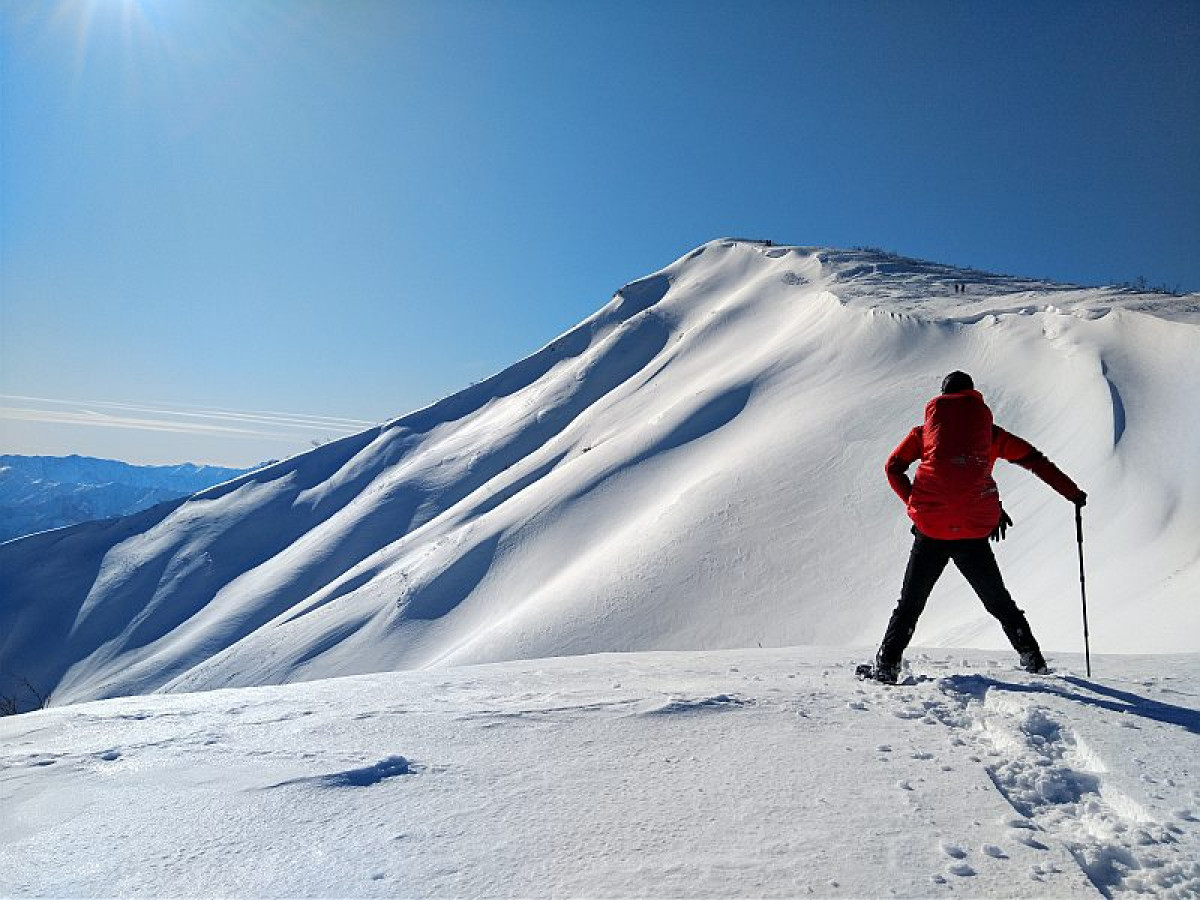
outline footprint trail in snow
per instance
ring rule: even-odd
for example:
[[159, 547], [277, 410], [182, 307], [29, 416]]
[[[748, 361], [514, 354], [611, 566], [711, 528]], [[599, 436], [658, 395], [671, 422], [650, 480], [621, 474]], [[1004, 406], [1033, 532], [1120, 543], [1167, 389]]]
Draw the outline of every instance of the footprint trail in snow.
[[[952, 728], [951, 744], [973, 764], [982, 765], [995, 787], [1017, 814], [1006, 821], [1010, 841], [1038, 851], [1057, 845], [1064, 847], [1097, 890], [1107, 898], [1135, 892], [1172, 897], [1200, 896], [1200, 837], [1192, 808], [1163, 806], [1164, 794], [1153, 788], [1173, 789], [1191, 772], [1185, 759], [1179, 762], [1180, 773], [1157, 776], [1146, 770], [1133, 777], [1112, 772], [1104, 756], [1070, 724], [1072, 709], [1101, 710], [1099, 717], [1120, 718], [1119, 729], [1180, 728], [1195, 734], [1200, 730], [1200, 713], [1073, 677], [1000, 677], [982, 674], [955, 674], [938, 677], [926, 688], [923, 675], [915, 678], [917, 689], [879, 688], [880, 699], [891, 707], [892, 716]], [[940, 848], [953, 861], [946, 870], [957, 877], [973, 874], [966, 848], [944, 841]], [[1118, 749], [1125, 757], [1117, 768], [1126, 772], [1142, 770], [1145, 760], [1127, 757], [1132, 745], [1122, 742]], [[979, 851], [995, 859], [1009, 858], [1001, 846], [985, 843]], [[1028, 872], [1035, 881], [1057, 872], [1037, 863]], [[1130, 701], [1123, 707], [1105, 698], [1115, 695]]]

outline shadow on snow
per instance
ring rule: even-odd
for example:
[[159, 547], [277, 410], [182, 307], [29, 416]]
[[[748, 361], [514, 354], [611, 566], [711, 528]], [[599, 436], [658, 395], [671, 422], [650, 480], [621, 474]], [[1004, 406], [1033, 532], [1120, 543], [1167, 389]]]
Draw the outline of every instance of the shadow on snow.
[[1028, 694], [1045, 694], [1113, 712], [1132, 715], [1185, 729], [1194, 734], [1200, 734], [1200, 710], [1174, 705], [1075, 676], [1061, 676], [1059, 680], [1091, 694], [1083, 693], [1048, 683], [1030, 683], [1008, 682], [981, 675], [955, 675], [943, 679], [951, 688], [982, 699], [989, 689]]

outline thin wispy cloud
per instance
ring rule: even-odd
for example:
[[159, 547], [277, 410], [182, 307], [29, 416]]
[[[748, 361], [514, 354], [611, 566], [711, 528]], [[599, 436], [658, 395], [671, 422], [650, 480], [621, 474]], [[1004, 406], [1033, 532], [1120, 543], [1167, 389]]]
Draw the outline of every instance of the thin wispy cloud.
[[260, 411], [242, 411], [159, 405], [141, 405], [115, 401], [81, 401], [11, 395], [0, 395], [0, 420], [189, 434], [223, 435], [228, 437], [285, 438], [294, 439], [302, 434], [341, 435], [355, 433], [376, 423], [347, 418]]

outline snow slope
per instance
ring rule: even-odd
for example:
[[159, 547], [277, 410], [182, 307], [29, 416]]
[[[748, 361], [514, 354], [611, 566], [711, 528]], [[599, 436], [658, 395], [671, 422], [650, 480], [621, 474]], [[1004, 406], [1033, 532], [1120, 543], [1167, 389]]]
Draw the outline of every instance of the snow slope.
[[1120, 897], [1141, 893], [1181, 898], [1200, 894], [1200, 656], [1098, 657], [1103, 683], [1071, 675], [1032, 678], [979, 652], [933, 653], [914, 662], [912, 684], [893, 688], [853, 680], [848, 652], [793, 649], [604, 655], [330, 679], [304, 684], [110, 700], [51, 709], [0, 720], [0, 894], [5, 896], [502, 897]]
[[24, 535], [94, 520], [131, 514], [159, 503], [183, 497], [246, 473], [248, 470], [186, 464], [174, 466], [139, 466], [117, 461], [76, 456], [61, 457], [0, 455], [0, 543]]
[[[882, 464], [952, 368], [970, 371], [1004, 427], [1034, 442], [1088, 491], [1087, 548], [1093, 650], [1108, 652], [1191, 651], [1200, 632], [1200, 472], [1200, 413], [1200, 296], [1168, 297], [997, 276], [882, 254], [720, 239], [625, 287], [595, 315], [505, 371], [425, 409], [198, 494], [179, 505], [0, 546], [0, 668], [27, 677], [60, 704], [116, 695], [277, 683], [338, 675], [595, 652], [813, 644], [866, 647], [877, 642], [896, 595], [910, 540], [902, 507], [883, 479]], [[998, 553], [1011, 588], [1050, 654], [1081, 647], [1073, 508], [1025, 471], [1000, 463], [996, 475], [1016, 527]], [[926, 646], [1002, 647], [1003, 635], [952, 571], [936, 589], [915, 641]]]

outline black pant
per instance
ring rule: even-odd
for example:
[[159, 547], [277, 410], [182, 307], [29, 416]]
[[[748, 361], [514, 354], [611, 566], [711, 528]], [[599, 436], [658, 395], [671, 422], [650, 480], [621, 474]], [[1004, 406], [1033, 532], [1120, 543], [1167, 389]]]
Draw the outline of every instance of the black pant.
[[891, 618], [877, 656], [880, 665], [898, 665], [909, 642], [932, 589], [951, 559], [980, 598], [986, 610], [999, 620], [1011, 644], [1018, 653], [1041, 653], [1023, 611], [1018, 608], [1005, 587], [993, 553], [987, 539], [937, 540], [917, 532], [905, 573], [901, 596]]

